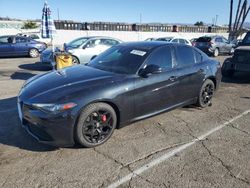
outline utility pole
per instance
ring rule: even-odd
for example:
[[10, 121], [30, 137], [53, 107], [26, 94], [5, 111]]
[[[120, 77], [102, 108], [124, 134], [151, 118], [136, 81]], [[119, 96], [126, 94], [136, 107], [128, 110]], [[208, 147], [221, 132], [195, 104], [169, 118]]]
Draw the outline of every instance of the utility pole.
[[217, 26], [217, 23], [219, 15], [216, 15], [215, 22], [215, 26]]
[[229, 25], [229, 38], [230, 40], [230, 36], [232, 29], [232, 21], [233, 7], [233, 0], [231, 0], [230, 7], [230, 12]]
[[59, 12], [59, 8], [57, 8], [57, 10], [58, 22], [60, 19]]

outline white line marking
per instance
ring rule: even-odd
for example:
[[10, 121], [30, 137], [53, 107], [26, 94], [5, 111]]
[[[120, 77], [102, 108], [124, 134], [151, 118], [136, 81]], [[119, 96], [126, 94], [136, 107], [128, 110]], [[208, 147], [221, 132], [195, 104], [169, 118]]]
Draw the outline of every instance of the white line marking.
[[175, 155], [180, 152], [188, 148], [197, 142], [203, 140], [210, 135], [217, 131], [218, 131], [231, 123], [244, 116], [250, 113], [250, 109], [222, 124], [212, 129], [206, 133], [191, 141], [190, 142], [176, 148], [166, 153], [160, 157], [155, 159], [152, 161], [146, 164], [135, 170], [129, 174], [121, 178], [117, 181], [108, 186], [108, 188], [115, 188], [125, 183], [135, 176], [139, 175], [157, 165], [167, 160]]
[[16, 108], [12, 108], [10, 109], [4, 110], [0, 110], [0, 113], [3, 113], [12, 111], [16, 111], [18, 109]]

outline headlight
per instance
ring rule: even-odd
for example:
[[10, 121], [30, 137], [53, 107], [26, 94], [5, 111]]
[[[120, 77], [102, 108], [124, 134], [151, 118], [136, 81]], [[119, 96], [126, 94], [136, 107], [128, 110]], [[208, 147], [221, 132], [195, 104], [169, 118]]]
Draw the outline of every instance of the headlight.
[[32, 104], [33, 107], [41, 110], [42, 111], [50, 113], [56, 114], [63, 111], [74, 108], [76, 105], [77, 107], [77, 104], [70, 102], [71, 103], [59, 104]]
[[74, 50], [71, 49], [67, 51], [70, 53], [74, 53]]

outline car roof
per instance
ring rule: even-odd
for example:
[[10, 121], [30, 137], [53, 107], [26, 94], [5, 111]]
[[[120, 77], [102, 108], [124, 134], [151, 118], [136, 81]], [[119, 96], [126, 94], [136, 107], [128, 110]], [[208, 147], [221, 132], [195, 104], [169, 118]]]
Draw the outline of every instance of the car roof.
[[156, 49], [154, 48], [158, 48], [162, 46], [188, 46], [184, 44], [172, 43], [167, 43], [163, 41], [142, 41], [138, 42], [132, 42], [122, 43], [117, 46], [123, 46], [135, 48], [140, 49], [148, 50], [150, 51]]

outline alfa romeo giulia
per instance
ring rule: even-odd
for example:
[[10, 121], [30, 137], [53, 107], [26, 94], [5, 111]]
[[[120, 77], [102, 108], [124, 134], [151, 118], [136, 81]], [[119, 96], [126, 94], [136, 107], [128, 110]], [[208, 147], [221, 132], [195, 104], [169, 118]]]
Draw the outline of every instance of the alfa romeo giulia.
[[211, 101], [215, 91], [219, 86], [221, 78], [221, 70], [220, 63], [215, 60], [209, 58], [206, 54], [195, 48], [190, 46], [179, 44], [160, 42], [135, 42], [133, 43], [125, 43], [112, 47], [93, 59], [86, 65], [78, 65], [67, 68], [38, 75], [26, 81], [21, 90], [18, 97], [18, 104], [19, 114], [23, 127], [34, 137], [41, 142], [61, 146], [71, 146], [78, 143], [85, 147], [94, 147], [107, 141], [111, 136], [115, 128], [120, 128], [131, 123], [175, 108], [193, 104], [203, 108], [211, 105]]

